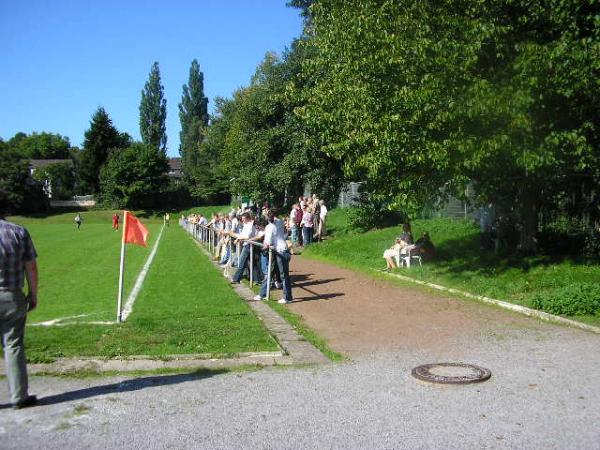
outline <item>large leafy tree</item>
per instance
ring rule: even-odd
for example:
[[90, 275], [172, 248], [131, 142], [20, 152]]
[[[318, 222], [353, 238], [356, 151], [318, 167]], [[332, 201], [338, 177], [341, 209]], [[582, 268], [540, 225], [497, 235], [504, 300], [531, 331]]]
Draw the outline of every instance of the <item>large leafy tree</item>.
[[109, 156], [110, 151], [116, 149], [125, 148], [131, 144], [131, 139], [129, 135], [125, 133], [120, 133], [114, 126], [107, 112], [100, 106], [94, 114], [90, 123], [90, 127], [85, 133], [85, 138], [82, 152], [78, 156], [78, 169], [80, 181], [80, 191], [83, 193], [95, 193], [99, 192], [99, 181], [100, 171]]
[[319, 148], [342, 163], [347, 177], [362, 180], [375, 201], [384, 200], [390, 206], [415, 211], [440, 193], [459, 192], [470, 180], [477, 184], [480, 202], [494, 202], [520, 229], [521, 248], [533, 250], [540, 209], [554, 210], [559, 200], [582, 191], [582, 180], [592, 191], [598, 176], [598, 63], [598, 5], [591, 1], [559, 0], [527, 2], [518, 0], [473, 1], [457, 0], [411, 2], [407, 0], [346, 2], [339, 0], [322, 0], [310, 5], [310, 45], [316, 52], [304, 61], [303, 75], [313, 81], [304, 92], [306, 105], [296, 109]]
[[[314, 35], [307, 44], [315, 49], [313, 56], [304, 61], [303, 75], [314, 82], [304, 91], [306, 106], [297, 110], [316, 140], [316, 145], [341, 163], [348, 178], [363, 182], [373, 201], [386, 201], [389, 207], [416, 210], [429, 199], [437, 196], [440, 189], [453, 179], [452, 155], [444, 133], [453, 119], [450, 109], [454, 96], [460, 93], [465, 82], [465, 72], [472, 63], [474, 49], [477, 45], [476, 30], [468, 24], [457, 25], [459, 21], [428, 2], [392, 1], [347, 2], [331, 0], [316, 3], [311, 7]], [[466, 43], [460, 47], [456, 42]]]
[[185, 176], [189, 180], [189, 174], [191, 174], [197, 169], [199, 164], [207, 163], [200, 158], [200, 146], [204, 138], [209, 119], [208, 110], [208, 99], [204, 94], [204, 76], [199, 67], [198, 61], [194, 58], [190, 68], [188, 82], [183, 88], [182, 100], [179, 106], [179, 114], [181, 126], [180, 139], [180, 154], [182, 158], [182, 169]]
[[152, 66], [149, 77], [141, 94], [141, 101], [139, 109], [140, 116], [139, 120], [140, 126], [140, 132], [143, 142], [161, 150], [166, 153], [166, 145], [167, 141], [166, 128], [166, 100], [164, 97], [163, 88], [161, 81], [159, 65], [156, 61]]
[[202, 163], [192, 167], [188, 166], [188, 171], [185, 175], [188, 182], [188, 188], [193, 197], [204, 202], [215, 204], [226, 203], [229, 199], [230, 185], [228, 176], [225, 172], [222, 163], [222, 152], [226, 144], [226, 138], [231, 122], [232, 116], [235, 106], [233, 101], [219, 97], [215, 101], [215, 113], [211, 118], [211, 126], [206, 128], [205, 135], [198, 149], [198, 158]]
[[520, 247], [526, 251], [535, 251], [539, 217], [558, 213], [585, 214], [600, 218], [597, 204], [600, 169], [600, 137], [598, 127], [600, 120], [600, 57], [599, 3], [590, 1], [552, 0], [548, 1], [500, 1], [480, 4], [465, 13], [468, 18], [491, 30], [483, 36], [476, 65], [471, 70], [472, 79], [462, 101], [457, 104], [457, 112], [463, 126], [455, 147], [463, 155], [461, 167], [466, 176], [476, 182], [480, 199], [497, 204], [502, 214], [512, 220], [520, 230]]
[[112, 152], [106, 164], [102, 169], [100, 180], [103, 202], [113, 207], [142, 208], [155, 206], [155, 197], [169, 183], [166, 174], [168, 170], [168, 162], [166, 156], [152, 145], [140, 143], [135, 143], [129, 147], [118, 151]]
[[68, 138], [60, 135], [46, 132], [37, 133], [35, 132], [30, 135], [23, 133], [18, 133], [6, 143], [7, 148], [11, 149], [23, 158], [30, 159], [66, 159], [70, 158], [70, 154], [71, 146]]
[[301, 61], [306, 56], [302, 48], [295, 44], [280, 58], [270, 52], [259, 66], [248, 87], [240, 89], [234, 94], [229, 110], [228, 126], [222, 159], [222, 167], [230, 178], [232, 191], [259, 199], [267, 198], [279, 203], [287, 202], [303, 191], [306, 184], [310, 184], [313, 189], [328, 198], [334, 198], [339, 190], [342, 179], [338, 164], [318, 149], [309, 135], [309, 131], [293, 112], [300, 106], [298, 92], [304, 82], [299, 76]]

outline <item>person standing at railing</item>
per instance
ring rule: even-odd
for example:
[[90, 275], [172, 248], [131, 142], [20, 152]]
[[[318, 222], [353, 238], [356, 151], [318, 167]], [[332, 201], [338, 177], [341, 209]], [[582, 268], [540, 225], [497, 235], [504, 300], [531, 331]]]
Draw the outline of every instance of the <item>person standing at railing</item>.
[[[277, 265], [281, 279], [283, 292], [283, 297], [277, 302], [283, 304], [290, 303], [293, 301], [289, 273], [289, 264], [291, 257], [287, 244], [287, 237], [283, 220], [276, 217], [274, 211], [270, 211], [267, 217], [268, 223], [265, 229], [263, 244], [263, 249], [272, 252], [272, 262]], [[266, 299], [268, 283], [270, 282], [268, 274], [268, 253], [266, 256], [266, 263], [263, 269], [265, 273], [259, 294], [255, 298], [255, 300]]]
[[313, 211], [311, 207], [307, 207], [303, 213], [301, 224], [302, 228], [303, 246], [311, 245], [312, 241], [314, 228], [314, 216]]
[[256, 230], [252, 216], [249, 212], [242, 213], [242, 229], [240, 233], [231, 233], [233, 238], [244, 241], [242, 245], [242, 249], [239, 256], [239, 265], [236, 272], [232, 278], [231, 283], [239, 283], [247, 266], [250, 252], [249, 247], [248, 240], [253, 239], [256, 235]]
[[328, 210], [325, 204], [324, 200], [321, 199], [319, 202], [320, 206], [320, 211], [319, 213], [320, 217], [318, 235], [319, 235], [319, 239], [323, 239], [323, 238], [326, 234], [326, 220], [328, 212]]
[[299, 211], [299, 204], [293, 204], [290, 212], [288, 224], [290, 231], [291, 237], [290, 235], [292, 246], [297, 246], [299, 243], [299, 234], [300, 226], [299, 226], [301, 219], [299, 220], [297, 219]]

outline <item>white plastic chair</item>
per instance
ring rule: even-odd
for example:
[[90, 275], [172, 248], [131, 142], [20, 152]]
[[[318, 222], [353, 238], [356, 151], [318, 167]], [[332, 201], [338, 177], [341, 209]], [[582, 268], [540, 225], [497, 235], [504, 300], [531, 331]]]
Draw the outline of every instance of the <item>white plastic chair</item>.
[[415, 260], [418, 261], [419, 265], [422, 266], [422, 261], [419, 249], [410, 247], [399, 250], [395, 257], [397, 266], [400, 267], [405, 265], [409, 269], [411, 266], [411, 260]]

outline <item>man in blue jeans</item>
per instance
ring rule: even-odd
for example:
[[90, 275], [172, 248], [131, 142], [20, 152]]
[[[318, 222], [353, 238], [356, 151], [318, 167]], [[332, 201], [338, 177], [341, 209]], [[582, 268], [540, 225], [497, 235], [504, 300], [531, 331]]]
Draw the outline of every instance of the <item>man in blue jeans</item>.
[[286, 235], [283, 221], [277, 218], [272, 210], [267, 216], [268, 225], [266, 225], [263, 243], [263, 249], [266, 250], [261, 257], [263, 264], [264, 277], [259, 294], [255, 298], [255, 300], [266, 299], [267, 290], [267, 286], [269, 282], [268, 275], [268, 252], [272, 251], [272, 260], [277, 264], [282, 282], [283, 296], [277, 303], [284, 304], [293, 302], [289, 272], [289, 264], [291, 257], [286, 240]]
[[[256, 229], [254, 226], [254, 222], [250, 213], [246, 212], [242, 214], [242, 229], [239, 234], [231, 233], [231, 236], [237, 239], [245, 241], [251, 240], [256, 237]], [[250, 252], [250, 243], [244, 242], [242, 246], [242, 250], [240, 251], [239, 264], [238, 268], [231, 281], [233, 283], [239, 283], [247, 266]]]
[[[36, 259], [37, 255], [31, 239], [26, 229], [22, 227], [4, 220], [9, 204], [5, 193], [0, 190], [0, 331], [2, 335], [2, 345], [5, 357], [10, 395], [13, 408], [18, 409], [31, 406], [37, 403], [37, 397], [28, 394], [28, 381], [24, 341], [24, 334], [27, 311], [35, 308], [37, 304], [38, 273]], [[28, 281], [29, 291], [26, 297], [23, 292], [24, 280], [25, 275]]]

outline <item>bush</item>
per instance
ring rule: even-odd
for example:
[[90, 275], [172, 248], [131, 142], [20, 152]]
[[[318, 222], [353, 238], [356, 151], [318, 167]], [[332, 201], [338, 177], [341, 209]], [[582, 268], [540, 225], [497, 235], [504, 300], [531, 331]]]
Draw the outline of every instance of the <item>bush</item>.
[[590, 228], [588, 232], [585, 236], [583, 252], [584, 256], [596, 259], [600, 259], [600, 232], [594, 228]]
[[579, 315], [593, 315], [600, 311], [600, 284], [594, 283], [586, 283], [582, 284], [560, 288], [554, 291], [549, 295], [545, 295], [537, 294], [531, 301], [531, 306], [536, 309], [542, 310], [549, 313], [560, 315], [574, 316]]
[[600, 239], [594, 229], [587, 221], [574, 217], [565, 216], [559, 217], [553, 221], [542, 226], [539, 237], [539, 242], [542, 249], [549, 254], [584, 255], [594, 257], [600, 255]]
[[407, 221], [407, 217], [405, 213], [396, 209], [389, 209], [388, 202], [364, 192], [360, 194], [359, 205], [349, 212], [348, 217], [350, 228], [359, 231], [366, 231], [377, 228], [384, 228], [398, 225]]

